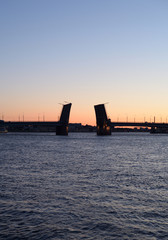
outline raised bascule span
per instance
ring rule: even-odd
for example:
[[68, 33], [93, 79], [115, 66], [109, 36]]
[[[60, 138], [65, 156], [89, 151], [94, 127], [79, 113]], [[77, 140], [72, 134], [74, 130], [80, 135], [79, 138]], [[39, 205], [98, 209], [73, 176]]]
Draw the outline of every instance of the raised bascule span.
[[105, 106], [104, 104], [94, 105], [96, 117], [97, 131], [97, 135], [111, 135], [111, 123], [110, 119], [107, 118], [107, 116]]
[[62, 108], [61, 117], [60, 115], [60, 120], [56, 122], [54, 121], [42, 121], [44, 122], [37, 121], [39, 122], [31, 121], [17, 121], [19, 122], [13, 121], [7, 122], [0, 120], [0, 126], [7, 129], [10, 128], [14, 128], [18, 127], [23, 128], [36, 127], [54, 127], [56, 130], [56, 135], [68, 135], [68, 128], [70, 112], [72, 104], [73, 103], [67, 103], [69, 104], [64, 104]]
[[[35, 121], [6, 121], [0, 120], [0, 133], [4, 133], [9, 129], [13, 131], [20, 129], [23, 131], [27, 130], [28, 132], [31, 128], [36, 129], [34, 128], [40, 129], [41, 127], [48, 128], [46, 127], [54, 129], [51, 131], [56, 131], [56, 135], [68, 135], [68, 129], [70, 112], [72, 104], [73, 103], [63, 104], [62, 110], [59, 121]], [[149, 133], [167, 133], [168, 135], [168, 124], [166, 123], [144, 122], [111, 122], [110, 118], [107, 117], [106, 109], [105, 108], [105, 104], [99, 104], [94, 106], [96, 116], [97, 134], [98, 136], [105, 135], [111, 135], [111, 133], [115, 127], [147, 127], [151, 129]]]
[[63, 105], [62, 112], [60, 118], [60, 119], [57, 126], [56, 127], [56, 135], [68, 135], [68, 128], [69, 120], [71, 105], [72, 105], [70, 102], [69, 104]]
[[105, 105], [103, 104], [99, 104], [94, 106], [95, 110], [96, 117], [97, 131], [97, 135], [111, 135], [111, 131], [116, 127], [121, 127], [119, 126], [126, 127], [147, 127], [151, 128], [150, 133], [167, 133], [168, 135], [168, 124], [166, 123], [145, 122], [111, 122], [111, 120], [107, 118], [107, 114], [106, 112]]

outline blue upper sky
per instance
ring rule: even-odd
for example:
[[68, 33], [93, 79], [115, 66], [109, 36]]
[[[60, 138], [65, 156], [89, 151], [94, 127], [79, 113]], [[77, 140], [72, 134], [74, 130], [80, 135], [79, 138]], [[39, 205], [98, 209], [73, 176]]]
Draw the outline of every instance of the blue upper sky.
[[[93, 104], [109, 101], [108, 111], [112, 119], [120, 115], [122, 119], [127, 115], [141, 118], [145, 115], [156, 115], [166, 117], [168, 98], [167, 92], [168, 84], [168, 13], [168, 1], [164, 0], [85, 0], [14, 0], [0, 0], [0, 80], [1, 84], [0, 93], [1, 97], [0, 106], [0, 113], [6, 114], [6, 118], [17, 118], [18, 114], [24, 112], [29, 118], [43, 112], [52, 118], [58, 107], [57, 103], [64, 100], [73, 102], [74, 106], [72, 121], [93, 122]], [[90, 118], [86, 116], [88, 110]]]

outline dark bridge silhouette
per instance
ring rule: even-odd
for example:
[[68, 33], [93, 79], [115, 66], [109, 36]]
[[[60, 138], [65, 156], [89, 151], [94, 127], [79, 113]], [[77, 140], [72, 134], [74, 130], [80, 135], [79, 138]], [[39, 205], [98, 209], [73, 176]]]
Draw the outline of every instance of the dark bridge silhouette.
[[[121, 127], [119, 126], [128, 127], [147, 127], [151, 129], [150, 132], [153, 133], [168, 133], [168, 124], [166, 123], [144, 122], [111, 122], [111, 121], [107, 116], [106, 110], [104, 104], [94, 105], [96, 117], [97, 131], [97, 135], [111, 135], [112, 130], [116, 127]], [[20, 128], [24, 130], [24, 129], [28, 129], [31, 127], [50, 127], [55, 128], [56, 134], [57, 135], [68, 135], [68, 128], [70, 112], [72, 104], [70, 103], [63, 105], [63, 106], [60, 118], [58, 122], [50, 121], [37, 122], [31, 121], [12, 121], [6, 122], [2, 120], [0, 120], [0, 129], [4, 128], [5, 129], [15, 129]]]
[[30, 127], [54, 127], [56, 130], [56, 135], [68, 135], [68, 129], [69, 119], [71, 107], [72, 104], [71, 103], [63, 105], [62, 111], [61, 113], [60, 120], [56, 122], [52, 121], [54, 122], [48, 121], [44, 122], [25, 121], [20, 122], [22, 121], [15, 122], [17, 121], [10, 122], [0, 121], [0, 125], [1, 127], [5, 127], [6, 129], [11, 128], [23, 128], [25, 129]]
[[150, 132], [151, 133], [168, 133], [168, 125], [167, 123], [143, 122], [111, 122], [111, 120], [107, 118], [106, 110], [104, 104], [94, 105], [96, 117], [97, 131], [97, 135], [111, 135], [111, 132], [113, 128], [121, 126], [126, 127], [147, 127], [151, 129]]
[[111, 135], [111, 123], [110, 119], [107, 118], [107, 116], [104, 104], [94, 105], [96, 116], [97, 131], [97, 135]]

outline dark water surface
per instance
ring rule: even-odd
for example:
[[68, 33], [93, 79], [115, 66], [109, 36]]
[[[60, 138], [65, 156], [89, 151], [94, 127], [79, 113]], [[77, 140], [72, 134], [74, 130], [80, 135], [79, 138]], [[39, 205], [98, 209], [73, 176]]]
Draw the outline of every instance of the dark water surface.
[[95, 133], [69, 133], [69, 137], [59, 136], [52, 134], [8, 134], [0, 136], [0, 239], [138, 239], [161, 239], [168, 240], [168, 135], [152, 135], [144, 133], [115, 133], [111, 136], [101, 137], [97, 137]]

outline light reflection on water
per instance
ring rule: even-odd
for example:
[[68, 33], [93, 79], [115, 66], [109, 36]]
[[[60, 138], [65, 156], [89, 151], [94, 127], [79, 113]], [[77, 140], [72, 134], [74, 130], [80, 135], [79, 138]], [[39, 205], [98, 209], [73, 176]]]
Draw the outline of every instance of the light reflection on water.
[[0, 159], [1, 171], [0, 175], [1, 179], [0, 218], [0, 239], [108, 239], [168, 239], [168, 145], [168, 135], [151, 135], [148, 133], [115, 133], [111, 136], [98, 137], [93, 133], [69, 133], [69, 137], [59, 136], [55, 136], [55, 134], [8, 134], [4, 135], [0, 135]]

